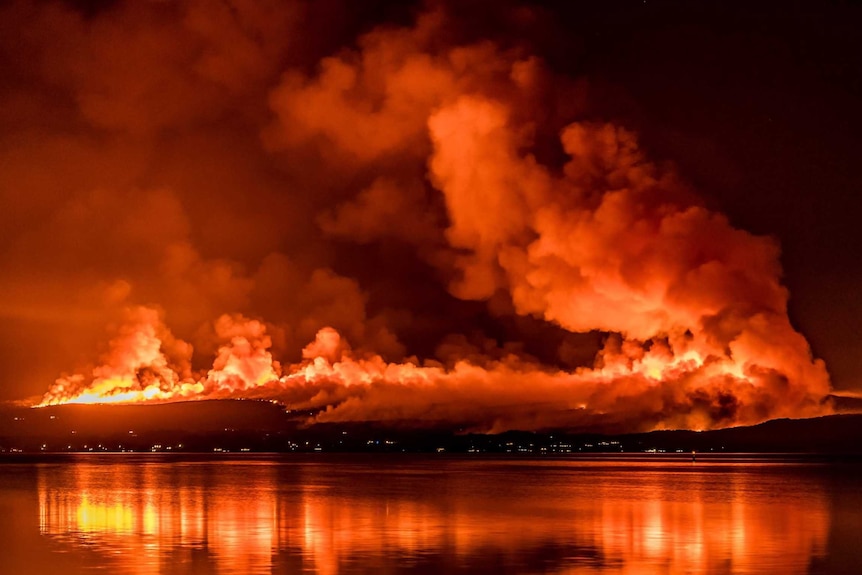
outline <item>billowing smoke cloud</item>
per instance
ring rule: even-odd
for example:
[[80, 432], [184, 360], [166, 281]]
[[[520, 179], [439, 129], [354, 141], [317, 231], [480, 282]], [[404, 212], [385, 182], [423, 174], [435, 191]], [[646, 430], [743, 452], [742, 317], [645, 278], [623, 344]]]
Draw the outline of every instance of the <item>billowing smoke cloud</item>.
[[[2, 256], [3, 316], [22, 326], [26, 344], [53, 358], [46, 363], [63, 374], [38, 403], [156, 401], [225, 397], [269, 398], [312, 414], [311, 421], [382, 421], [453, 425], [485, 430], [560, 427], [712, 427], [828, 412], [829, 375], [789, 320], [776, 242], [734, 228], [725, 216], [705, 207], [681, 176], [650, 161], [630, 129], [590, 115], [584, 81], [559, 76], [516, 40], [465, 33], [446, 4], [427, 4], [408, 25], [367, 23], [357, 37], [341, 38], [310, 2], [115, 3], [86, 15], [61, 4], [20, 1], [4, 8], [2, 54], [14, 79], [3, 91], [0, 192], [16, 209], [0, 216], [9, 238]], [[37, 394], [47, 377], [30, 356], [14, 374], [29, 379], [13, 391], [19, 396]], [[82, 359], [98, 347], [110, 324], [100, 362]], [[528, 21], [529, 10], [506, 6], [514, 22]], [[20, 52], [37, 66], [21, 65]]]

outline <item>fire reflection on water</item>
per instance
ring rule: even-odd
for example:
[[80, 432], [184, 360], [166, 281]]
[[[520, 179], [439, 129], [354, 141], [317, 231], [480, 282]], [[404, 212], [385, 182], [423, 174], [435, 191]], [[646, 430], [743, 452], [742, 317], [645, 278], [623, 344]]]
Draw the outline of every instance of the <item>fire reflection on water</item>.
[[300, 564], [303, 572], [325, 575], [396, 564], [405, 572], [473, 572], [492, 559], [496, 572], [533, 571], [539, 561], [544, 572], [646, 574], [654, 573], [763, 572], [805, 573], [812, 558], [825, 555], [829, 529], [828, 501], [820, 483], [806, 480], [783, 492], [779, 474], [736, 471], [720, 473], [578, 467], [570, 463], [529, 471], [501, 468], [485, 469], [480, 463], [458, 462], [467, 468], [378, 471], [348, 464], [208, 463], [85, 463], [41, 469], [38, 483], [41, 534], [70, 550], [93, 553], [114, 572], [145, 575], [165, 572], [165, 565], [185, 566], [186, 572], [253, 573], [291, 572]]

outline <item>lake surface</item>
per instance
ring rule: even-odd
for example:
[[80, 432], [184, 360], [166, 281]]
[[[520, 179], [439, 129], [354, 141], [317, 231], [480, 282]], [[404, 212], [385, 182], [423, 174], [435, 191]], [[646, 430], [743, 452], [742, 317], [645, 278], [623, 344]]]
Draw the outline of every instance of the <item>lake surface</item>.
[[440, 456], [332, 455], [171, 458], [159, 456], [119, 454], [38, 460], [0, 460], [0, 573], [37, 575], [61, 573], [162, 574], [301, 574], [374, 573], [387, 574], [548, 573], [571, 574], [747, 574], [862, 573], [862, 466], [780, 458], [720, 457], [699, 459], [663, 457], [538, 459]]

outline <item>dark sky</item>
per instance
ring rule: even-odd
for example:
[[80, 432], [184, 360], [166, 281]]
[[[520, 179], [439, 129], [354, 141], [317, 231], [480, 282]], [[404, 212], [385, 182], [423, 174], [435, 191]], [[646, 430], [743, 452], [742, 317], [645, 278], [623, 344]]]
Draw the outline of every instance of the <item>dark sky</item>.
[[[336, 406], [334, 418], [461, 420], [492, 428], [559, 424], [581, 409], [587, 424], [603, 417], [644, 427], [720, 425], [823, 412], [828, 385], [816, 357], [824, 359], [833, 390], [862, 393], [860, 225], [862, 177], [856, 167], [862, 144], [862, 8], [851, 3], [585, 2], [393, 2], [303, 1], [73, 2], [18, 0], [0, 4], [0, 349], [0, 399], [70, 398], [84, 392], [108, 397], [153, 386], [168, 395], [276, 395], [312, 408]], [[284, 379], [312, 359], [417, 363], [433, 370], [434, 391], [419, 390], [409, 375], [379, 375], [379, 387], [350, 387], [347, 374], [307, 375], [302, 393]], [[481, 376], [458, 372], [459, 361], [483, 371]]]

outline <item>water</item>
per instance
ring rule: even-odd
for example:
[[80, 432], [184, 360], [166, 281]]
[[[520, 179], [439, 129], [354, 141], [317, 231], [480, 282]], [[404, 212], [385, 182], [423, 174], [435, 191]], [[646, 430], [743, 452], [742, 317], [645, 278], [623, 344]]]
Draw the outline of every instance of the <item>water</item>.
[[677, 458], [516, 459], [427, 456], [321, 456], [255, 456], [227, 459], [127, 455], [70, 457], [65, 459], [0, 461], [0, 573], [37, 575], [58, 573], [165, 574], [347, 574], [530, 573], [599, 574], [862, 573], [862, 466], [775, 458]]

